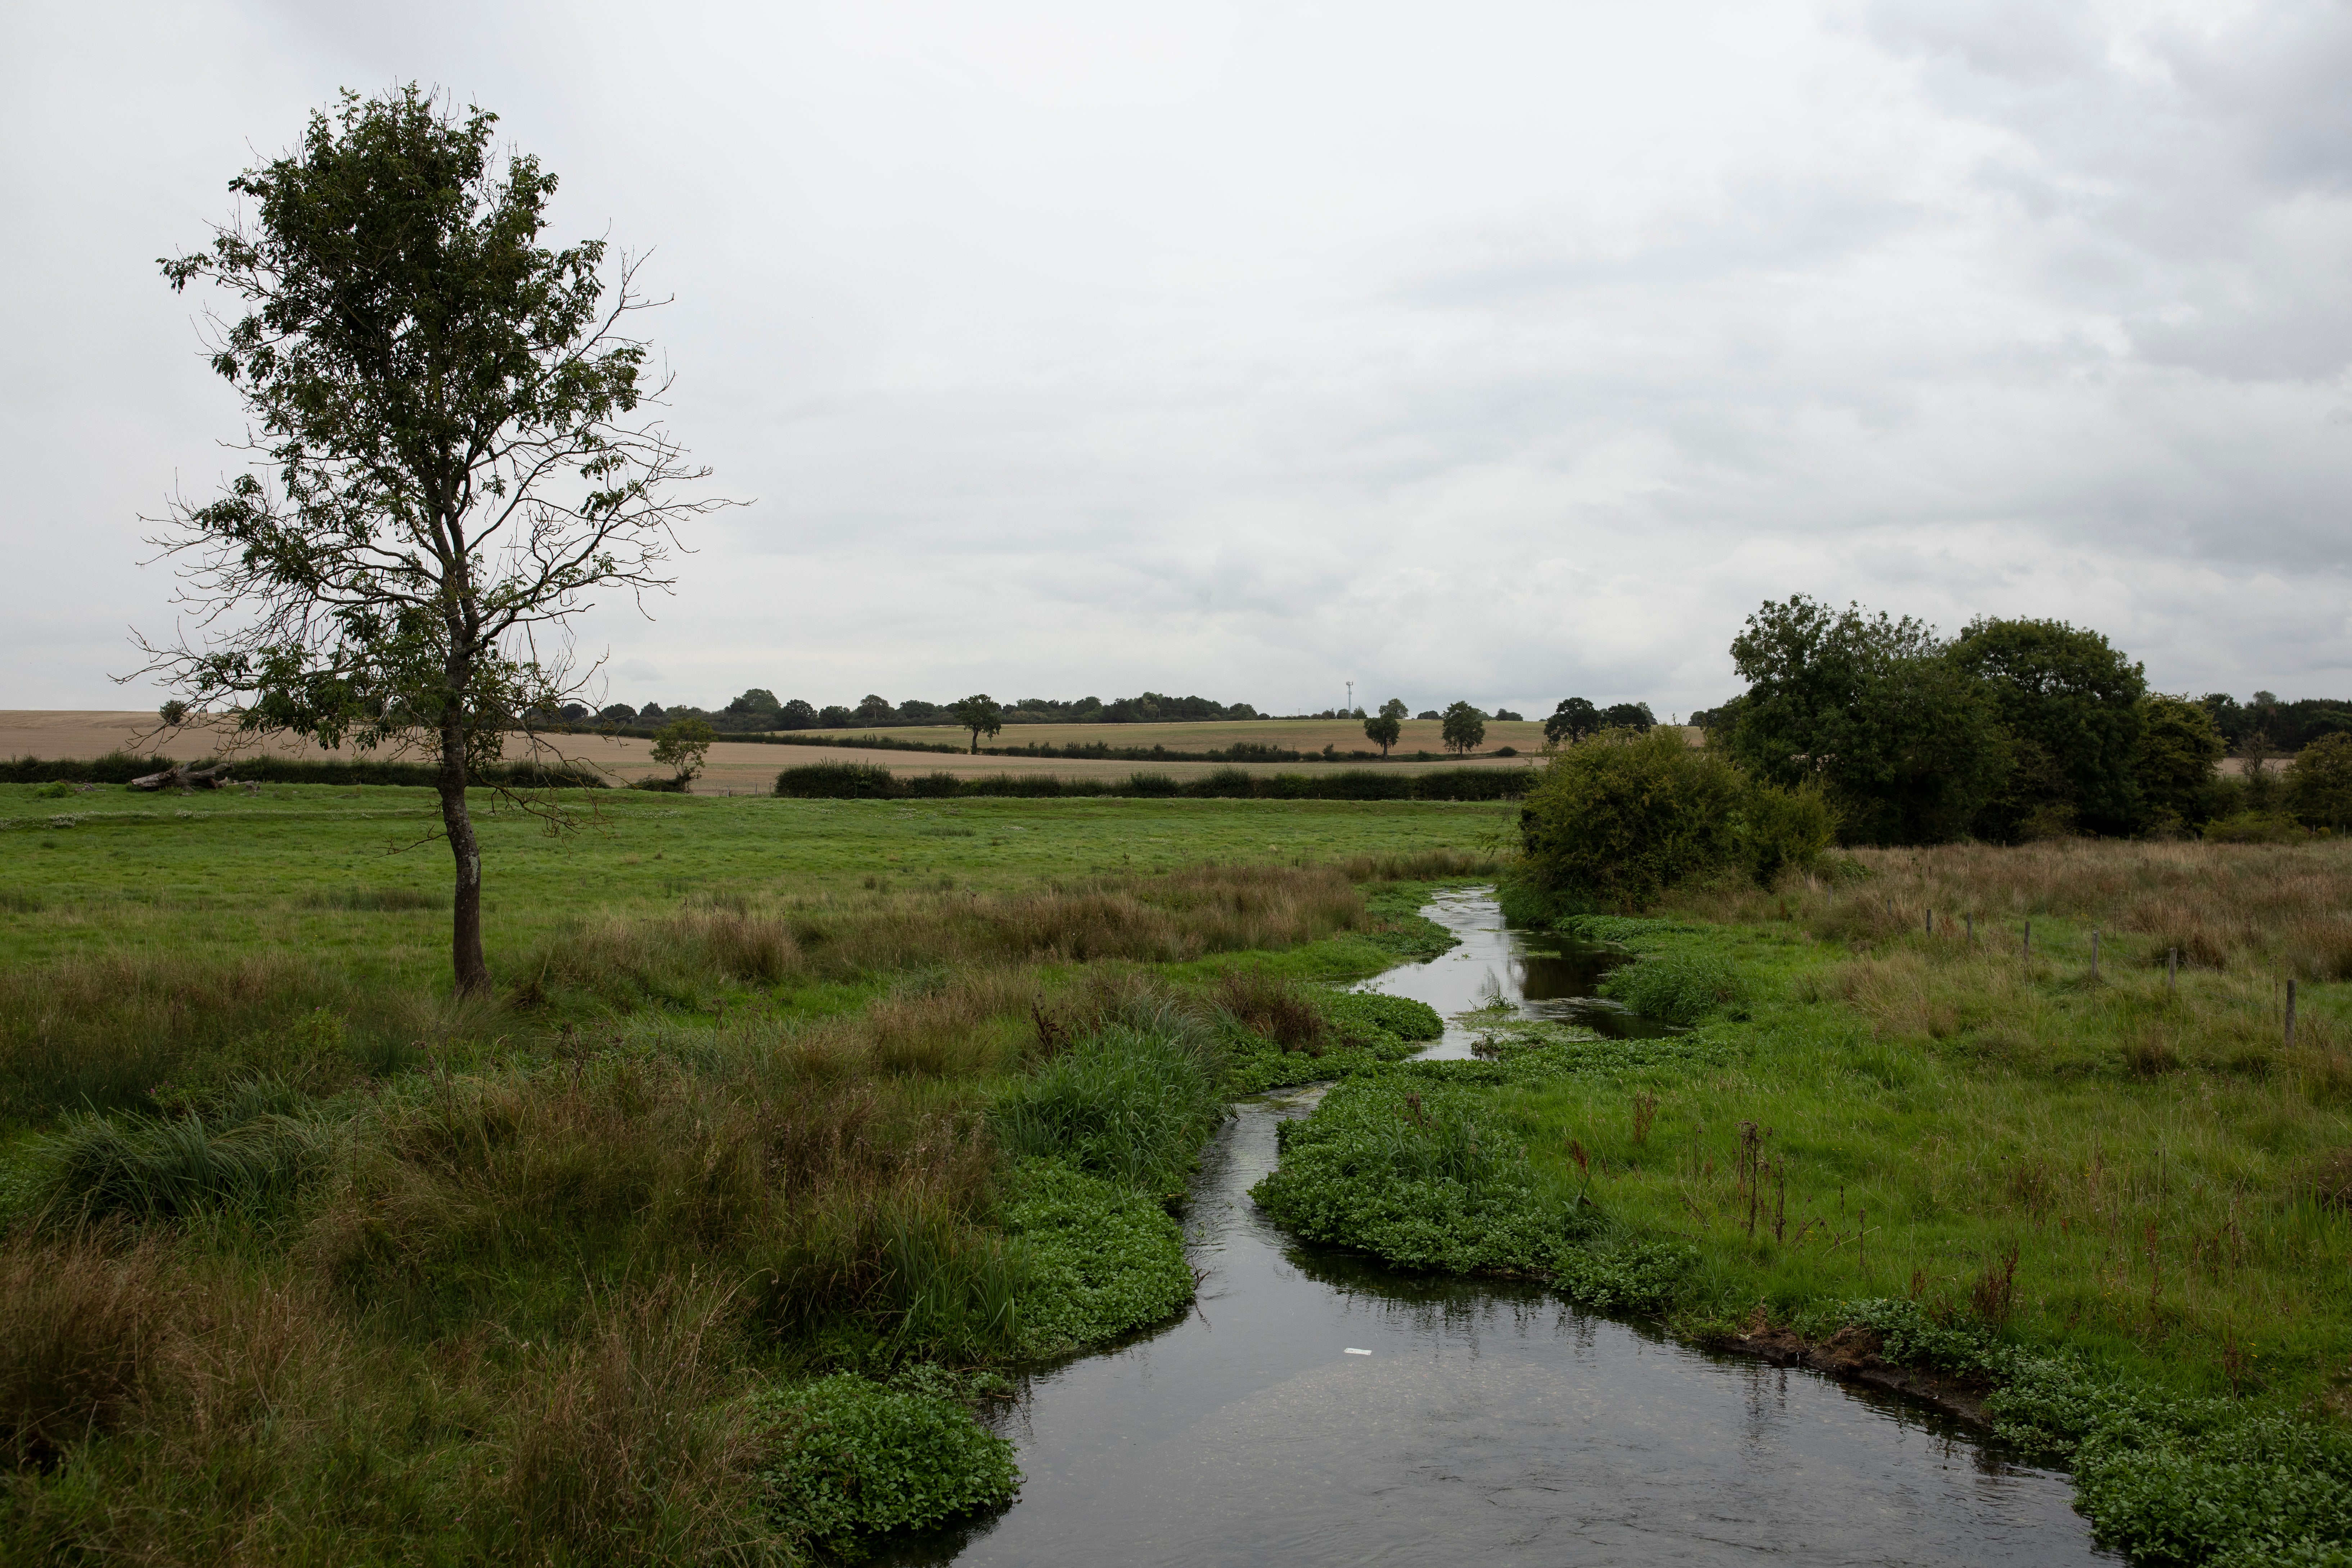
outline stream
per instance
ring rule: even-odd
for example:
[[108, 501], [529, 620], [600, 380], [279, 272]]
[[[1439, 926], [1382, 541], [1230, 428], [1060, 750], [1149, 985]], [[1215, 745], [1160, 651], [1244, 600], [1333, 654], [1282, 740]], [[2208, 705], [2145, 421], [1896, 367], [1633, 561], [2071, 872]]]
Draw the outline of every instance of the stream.
[[[2122, 1561], [2093, 1547], [2063, 1473], [2020, 1462], [1936, 1410], [1900, 1396], [1673, 1343], [1643, 1326], [1582, 1312], [1535, 1285], [1401, 1275], [1353, 1254], [1296, 1243], [1255, 1210], [1246, 1190], [1276, 1163], [1276, 1125], [1311, 1110], [1318, 1089], [1246, 1100], [1204, 1155], [1186, 1226], [1202, 1287], [1193, 1311], [1125, 1347], [1033, 1374], [1003, 1423], [1027, 1478], [1019, 1500], [1002, 1514], [889, 1552], [894, 1563], [983, 1564], [1522, 1563], [2074, 1564]], [[1500, 995], [1523, 1012], [1623, 1034], [1654, 1027], [1591, 994], [1609, 956], [1506, 931], [1490, 895], [1449, 894], [1423, 911], [1463, 940], [1444, 957], [1387, 972], [1363, 987], [1418, 998], [1449, 1016]], [[1467, 1056], [1471, 1037], [1452, 1026], [1429, 1056]]]

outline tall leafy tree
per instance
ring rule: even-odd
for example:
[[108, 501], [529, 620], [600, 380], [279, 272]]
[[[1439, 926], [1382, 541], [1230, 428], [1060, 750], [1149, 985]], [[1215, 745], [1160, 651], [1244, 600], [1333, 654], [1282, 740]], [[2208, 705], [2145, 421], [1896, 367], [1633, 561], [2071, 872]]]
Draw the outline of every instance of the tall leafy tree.
[[1638, 733], [1646, 733], [1655, 723], [1654, 716], [1646, 702], [1626, 702], [1612, 705], [1601, 715], [1604, 727], [1631, 729]]
[[1547, 742], [1555, 744], [1564, 742], [1573, 743], [1597, 732], [1602, 726], [1602, 717], [1595, 705], [1586, 698], [1563, 699], [1545, 722], [1544, 731]]
[[2146, 686], [2143, 666], [2129, 660], [2099, 633], [2055, 620], [1981, 618], [1970, 624], [1952, 644], [1949, 655], [1956, 667], [1986, 684], [2012, 744], [2013, 770], [2006, 788], [1989, 805], [1979, 828], [1988, 837], [2014, 838], [2074, 825], [2105, 834], [2130, 833], [2141, 826], [2141, 805], [2135, 771]]
[[950, 710], [959, 725], [972, 734], [971, 754], [976, 755], [979, 741], [983, 733], [992, 737], [1003, 730], [1003, 715], [1001, 706], [986, 694], [975, 694], [952, 704]]
[[1366, 736], [1380, 745], [1383, 758], [1388, 755], [1391, 748], [1401, 736], [1402, 722], [1409, 710], [1402, 700], [1391, 699], [1376, 713], [1363, 721]]
[[601, 590], [638, 596], [670, 585], [662, 570], [677, 522], [723, 502], [679, 499], [676, 487], [702, 477], [653, 415], [665, 384], [648, 381], [646, 344], [625, 329], [647, 304], [625, 257], [608, 277], [603, 240], [552, 249], [541, 241], [556, 178], [528, 155], [497, 153], [491, 113], [464, 114], [413, 87], [315, 114], [295, 149], [229, 183], [247, 205], [206, 247], [161, 263], [174, 289], [207, 283], [245, 308], [236, 321], [216, 320], [211, 364], [243, 397], [252, 466], [211, 503], [173, 505], [158, 544], [178, 556], [194, 630], [163, 645], [142, 640], [150, 665], [199, 708], [234, 708], [246, 732], [292, 731], [324, 745], [420, 749], [436, 760], [442, 830], [456, 863], [451, 958], [460, 990], [488, 990], [480, 923], [481, 858], [466, 790], [524, 713], [555, 709], [583, 682], [562, 650], [564, 624]]
[[1481, 744], [1485, 737], [1486, 717], [1479, 710], [1465, 700], [1458, 700], [1448, 706], [1443, 714], [1441, 733], [1444, 743], [1458, 753], [1466, 753]]
[[2134, 762], [2135, 782], [2145, 826], [2166, 832], [2200, 824], [2211, 815], [2217, 765], [2226, 747], [2209, 709], [2184, 697], [2152, 694], [2144, 700]]
[[2339, 832], [2352, 823], [2352, 734], [2327, 735], [2301, 750], [2286, 771], [2287, 800], [2298, 818], [2308, 826], [2324, 826]]
[[1985, 687], [1954, 664], [1929, 626], [1793, 595], [1786, 602], [1766, 602], [1730, 645], [1735, 667], [1750, 686], [1737, 702], [1725, 746], [1729, 756], [1754, 777], [1788, 786], [1820, 781], [1850, 843], [1935, 843], [1962, 837], [2007, 774], [2008, 744]]

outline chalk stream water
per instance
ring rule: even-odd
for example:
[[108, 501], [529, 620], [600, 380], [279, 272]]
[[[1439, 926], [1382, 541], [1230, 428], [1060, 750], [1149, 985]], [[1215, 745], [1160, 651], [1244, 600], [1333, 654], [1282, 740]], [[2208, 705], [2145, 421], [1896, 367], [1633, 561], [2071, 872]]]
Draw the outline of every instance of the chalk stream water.
[[[2076, 1564], [2119, 1561], [2093, 1547], [2063, 1474], [2015, 1461], [1939, 1414], [1896, 1396], [1671, 1343], [1642, 1327], [1578, 1311], [1535, 1286], [1399, 1275], [1349, 1253], [1296, 1244], [1254, 1209], [1246, 1190], [1276, 1163], [1276, 1125], [1312, 1109], [1314, 1090], [1247, 1100], [1205, 1154], [1188, 1222], [1195, 1265], [1206, 1271], [1195, 1310], [1140, 1342], [1029, 1377], [1004, 1423], [1027, 1477], [1021, 1500], [1000, 1516], [902, 1548], [890, 1561], [982, 1565], [1475, 1563], [1481, 1564]], [[1451, 953], [1367, 984], [1455, 1013], [1498, 994], [1526, 1013], [1627, 1031], [1647, 1026], [1591, 995], [1607, 958], [1572, 945], [1538, 945], [1506, 930], [1490, 897], [1463, 893], [1426, 910], [1464, 940]], [[1472, 1037], [1455, 1029], [1429, 1054], [1466, 1056]]]

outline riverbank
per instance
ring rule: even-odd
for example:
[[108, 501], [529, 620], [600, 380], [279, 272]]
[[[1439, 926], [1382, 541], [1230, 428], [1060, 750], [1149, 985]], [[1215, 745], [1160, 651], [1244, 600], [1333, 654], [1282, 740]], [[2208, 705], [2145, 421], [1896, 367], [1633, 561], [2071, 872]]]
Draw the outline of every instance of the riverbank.
[[[2062, 861], [1990, 851], [1861, 858], [1853, 879], [1659, 920], [1586, 921], [1582, 931], [1638, 954], [1609, 987], [1643, 1010], [1693, 1026], [1675, 1041], [1607, 1040], [1501, 1007], [1473, 1016], [1491, 1060], [1407, 1065], [1340, 1086], [1297, 1131], [1259, 1200], [1300, 1232], [1417, 1268], [1523, 1271], [1601, 1307], [1654, 1313], [1683, 1337], [1792, 1360], [1801, 1352], [1931, 1374], [2013, 1439], [2071, 1460], [2103, 1536], [2147, 1561], [2238, 1561], [2231, 1552], [2338, 1549], [2352, 1534], [2352, 1447], [2344, 1439], [2352, 1325], [2344, 1288], [2352, 1229], [2326, 1181], [2352, 1136], [2343, 1089], [2337, 985], [2304, 982], [2297, 1042], [2264, 1009], [2258, 961], [2311, 950], [2318, 926], [2245, 943], [2171, 979], [2147, 936], [2148, 889], [2170, 864], [2162, 847], [2119, 846]], [[2221, 931], [2257, 895], [2325, 902], [2339, 858], [2324, 845], [2295, 865], [2249, 866], [2241, 899], [2203, 862], [2170, 867], [2207, 887], [2208, 929]], [[2016, 951], [1995, 887], [2033, 890], [2035, 958]], [[2091, 979], [2085, 903], [2105, 907], [2100, 976]]]

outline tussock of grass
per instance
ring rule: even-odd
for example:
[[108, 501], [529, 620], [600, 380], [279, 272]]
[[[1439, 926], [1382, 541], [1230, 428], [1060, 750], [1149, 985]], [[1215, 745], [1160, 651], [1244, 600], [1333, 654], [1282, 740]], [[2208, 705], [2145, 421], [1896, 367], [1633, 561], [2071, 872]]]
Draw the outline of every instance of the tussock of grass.
[[1226, 1115], [1222, 1086], [1224, 1068], [1212, 1035], [1171, 1006], [1105, 1022], [1070, 1043], [999, 1100], [992, 1114], [1000, 1144], [1015, 1155], [1058, 1160], [1076, 1170], [1138, 1189], [1180, 1194], [1197, 1150]]

